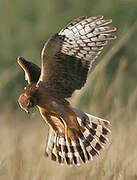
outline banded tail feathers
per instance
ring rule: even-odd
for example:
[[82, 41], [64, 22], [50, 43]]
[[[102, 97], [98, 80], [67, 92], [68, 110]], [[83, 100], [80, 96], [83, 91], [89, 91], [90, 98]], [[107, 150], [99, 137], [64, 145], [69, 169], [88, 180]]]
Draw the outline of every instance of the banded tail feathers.
[[70, 142], [67, 141], [65, 136], [59, 136], [54, 132], [52, 128], [50, 128], [49, 133], [46, 150], [46, 155], [50, 157], [51, 159], [60, 163], [61, 164], [74, 165], [80, 165], [82, 162], [85, 163], [90, 160], [94, 160], [93, 159], [94, 156], [99, 155], [99, 150], [104, 149], [104, 145], [108, 142], [107, 134], [111, 131], [106, 127], [109, 123], [109, 121], [102, 119], [86, 113], [84, 113], [74, 108], [71, 109], [76, 113], [78, 122], [80, 126], [84, 128], [83, 136], [78, 138], [78, 142], [74, 142], [73, 140], [70, 140]]

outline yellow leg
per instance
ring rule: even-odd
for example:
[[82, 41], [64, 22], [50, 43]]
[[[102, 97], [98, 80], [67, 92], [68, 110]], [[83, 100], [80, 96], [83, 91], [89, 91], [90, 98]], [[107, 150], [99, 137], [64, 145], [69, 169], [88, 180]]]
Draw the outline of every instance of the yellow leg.
[[57, 142], [57, 134], [56, 136], [56, 140], [54, 144], [54, 147], [53, 147], [56, 154], [58, 155], [58, 151]]
[[68, 144], [70, 144], [70, 138], [68, 136], [68, 127], [69, 126], [65, 125], [65, 137], [67, 141]]
[[54, 150], [57, 155], [58, 153], [58, 149], [56, 144], [54, 144]]

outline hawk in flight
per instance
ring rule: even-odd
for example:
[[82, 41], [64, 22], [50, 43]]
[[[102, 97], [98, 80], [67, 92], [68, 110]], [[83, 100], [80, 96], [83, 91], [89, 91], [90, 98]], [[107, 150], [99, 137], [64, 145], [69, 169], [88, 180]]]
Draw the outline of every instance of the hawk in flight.
[[24, 88], [24, 92], [19, 96], [18, 101], [21, 108], [28, 112], [36, 106], [44, 120], [47, 122], [50, 128], [48, 138], [46, 150], [46, 155], [50, 157], [53, 160], [63, 164], [73, 165], [71, 164], [79, 165], [93, 159], [94, 155], [99, 155], [99, 151], [103, 149], [104, 145], [109, 139], [105, 136], [111, 131], [106, 127], [109, 122], [100, 118], [94, 116], [80, 111], [72, 107], [66, 98], [71, 97], [74, 91], [83, 87], [86, 82], [88, 72], [92, 64], [109, 40], [114, 39], [116, 37], [110, 33], [117, 30], [115, 27], [107, 26], [113, 21], [110, 19], [103, 19], [103, 16], [99, 16], [91, 17], [83, 16], [74, 20], [59, 32], [51, 37], [45, 44], [41, 53], [41, 68], [19, 56], [17, 60], [18, 63], [25, 72], [25, 78], [28, 82], [28, 85]]

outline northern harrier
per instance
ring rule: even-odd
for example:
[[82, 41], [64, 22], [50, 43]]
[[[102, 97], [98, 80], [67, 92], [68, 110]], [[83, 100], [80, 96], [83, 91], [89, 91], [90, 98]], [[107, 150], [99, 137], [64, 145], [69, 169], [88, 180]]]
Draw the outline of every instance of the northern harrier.
[[103, 19], [103, 16], [89, 17], [84, 16], [76, 19], [70, 23], [58, 33], [51, 37], [45, 44], [41, 54], [41, 69], [36, 65], [26, 60], [22, 57], [18, 57], [17, 61], [24, 71], [25, 73], [25, 78], [28, 82], [28, 84], [24, 91], [19, 97], [18, 101], [21, 108], [28, 112], [33, 107], [37, 106], [43, 119], [47, 122], [50, 127], [46, 151], [46, 155], [51, 157], [51, 159], [60, 163], [66, 163], [69, 165], [74, 164], [78, 165], [83, 162], [86, 162], [93, 159], [93, 156], [98, 155], [103, 146], [108, 140], [106, 136], [109, 130], [106, 126], [109, 122], [89, 114], [80, 111], [72, 107], [66, 98], [69, 98], [76, 89], [81, 89], [84, 85], [86, 81], [88, 72], [92, 64], [109, 40], [116, 39], [114, 35], [110, 34], [110, 32], [116, 31], [116, 27], [106, 26], [113, 21], [110, 19]]

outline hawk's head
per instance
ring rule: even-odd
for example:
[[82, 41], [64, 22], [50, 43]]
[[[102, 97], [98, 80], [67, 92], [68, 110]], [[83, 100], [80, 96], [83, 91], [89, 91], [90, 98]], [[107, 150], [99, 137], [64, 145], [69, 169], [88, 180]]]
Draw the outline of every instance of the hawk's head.
[[19, 102], [20, 107], [28, 113], [30, 112], [30, 109], [37, 105], [37, 97], [36, 93], [37, 95], [37, 90], [35, 86], [34, 85], [32, 86], [28, 85], [25, 89], [25, 91], [20, 95], [18, 99], [18, 104]]

